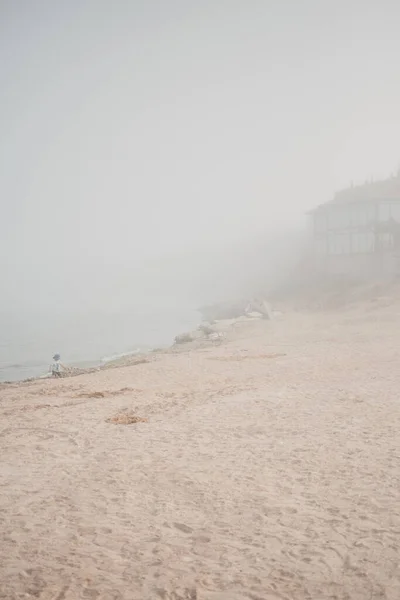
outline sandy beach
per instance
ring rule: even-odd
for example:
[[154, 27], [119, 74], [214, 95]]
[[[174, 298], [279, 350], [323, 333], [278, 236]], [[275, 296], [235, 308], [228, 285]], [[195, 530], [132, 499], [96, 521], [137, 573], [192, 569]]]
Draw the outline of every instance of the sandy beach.
[[[280, 320], [242, 323], [230, 329], [223, 344], [155, 355], [146, 363], [105, 370], [68, 379], [39, 381], [2, 387], [0, 391], [1, 428], [0, 511], [0, 599], [76, 600], [81, 599], [118, 600], [398, 600], [400, 596], [400, 401], [400, 307], [372, 304], [329, 314], [284, 314]], [[145, 420], [131, 425], [115, 424], [111, 419], [122, 414]]]

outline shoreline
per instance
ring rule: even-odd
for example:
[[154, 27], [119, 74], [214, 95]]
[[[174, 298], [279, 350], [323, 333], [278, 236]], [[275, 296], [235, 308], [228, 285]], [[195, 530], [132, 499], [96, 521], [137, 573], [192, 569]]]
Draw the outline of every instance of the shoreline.
[[55, 321], [53, 315], [43, 328], [38, 315], [34, 312], [27, 317], [15, 315], [2, 323], [3, 339], [0, 355], [0, 381], [13, 383], [43, 377], [48, 371], [52, 356], [56, 350], [60, 353], [64, 364], [82, 370], [101, 367], [106, 362], [112, 361], [122, 354], [146, 352], [150, 349], [171, 344], [177, 331], [194, 328], [198, 325], [200, 317], [197, 311], [190, 307], [173, 306], [161, 307], [156, 304], [146, 308], [134, 306], [130, 309], [126, 308], [117, 313], [105, 310], [91, 311], [70, 311]]
[[[87, 374], [99, 372], [104, 370], [128, 366], [132, 366], [149, 362], [157, 355], [161, 355], [171, 353], [176, 353], [197, 348], [203, 345], [213, 345], [212, 340], [205, 335], [201, 330], [202, 322], [196, 329], [187, 333], [193, 337], [192, 341], [181, 343], [173, 342], [172, 344], [156, 348], [151, 348], [145, 351], [135, 351], [123, 353], [115, 358], [105, 362], [101, 361], [92, 367], [75, 367], [66, 365], [68, 370], [64, 372], [60, 379], [67, 379]], [[226, 334], [233, 325], [258, 320], [262, 317], [249, 317], [243, 316], [238, 318], [228, 319], [222, 319], [216, 322], [213, 326], [214, 332], [222, 332]], [[0, 389], [4, 386], [12, 386], [17, 387], [20, 385], [32, 383], [36, 381], [44, 381], [53, 379], [51, 375], [43, 374], [44, 375], [13, 381], [0, 381]], [[176, 339], [183, 334], [177, 334]]]
[[[119, 364], [120, 361], [131, 360], [135, 357], [142, 359], [155, 351], [151, 349], [144, 351], [135, 351], [124, 353], [122, 353], [114, 358], [111, 358], [107, 360], [92, 361], [88, 360], [83, 362], [92, 363], [93, 366], [83, 367], [66, 364], [67, 370], [63, 372], [61, 379], [66, 379], [89, 373], [97, 372], [104, 369], [113, 367], [115, 365]], [[45, 373], [40, 375], [23, 379], [9, 380], [0, 381], [0, 387], [4, 385], [16, 385], [35, 382], [36, 381], [47, 380], [52, 378], [49, 373]]]

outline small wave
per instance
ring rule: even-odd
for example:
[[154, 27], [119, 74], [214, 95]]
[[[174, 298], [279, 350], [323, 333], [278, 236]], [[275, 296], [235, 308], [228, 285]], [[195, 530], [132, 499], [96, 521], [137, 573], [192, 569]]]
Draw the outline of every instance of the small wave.
[[135, 350], [123, 353], [116, 354], [104, 357], [101, 358], [101, 363], [106, 363], [114, 361], [119, 359], [138, 354], [143, 351], [140, 347]]

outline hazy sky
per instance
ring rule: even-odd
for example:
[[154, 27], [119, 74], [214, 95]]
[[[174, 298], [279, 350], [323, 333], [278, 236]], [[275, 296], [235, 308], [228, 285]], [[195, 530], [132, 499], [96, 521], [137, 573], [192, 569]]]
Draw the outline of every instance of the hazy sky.
[[2, 269], [17, 280], [37, 271], [58, 273], [103, 261], [125, 264], [147, 257], [219, 240], [234, 240], [296, 222], [306, 209], [330, 199], [337, 188], [372, 177], [384, 176], [400, 167], [400, 35], [400, 3], [395, 0], [240, 0], [0, 0], [0, 132], [1, 136], [0, 187], [1, 208], [0, 241]]

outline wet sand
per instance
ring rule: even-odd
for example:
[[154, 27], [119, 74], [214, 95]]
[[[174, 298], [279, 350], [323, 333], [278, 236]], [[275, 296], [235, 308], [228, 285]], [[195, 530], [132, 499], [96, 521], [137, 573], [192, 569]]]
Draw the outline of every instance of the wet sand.
[[[255, 321], [233, 327], [222, 345], [157, 355], [148, 363], [106, 370], [69, 379], [38, 381], [0, 389], [1, 426], [0, 513], [0, 599], [38, 598], [42, 600], [110, 599], [137, 600], [367, 600], [400, 598], [400, 326], [400, 313], [389, 307], [369, 310], [322, 315], [288, 315], [276, 322]], [[126, 426], [107, 421], [122, 413], [147, 420]]]

